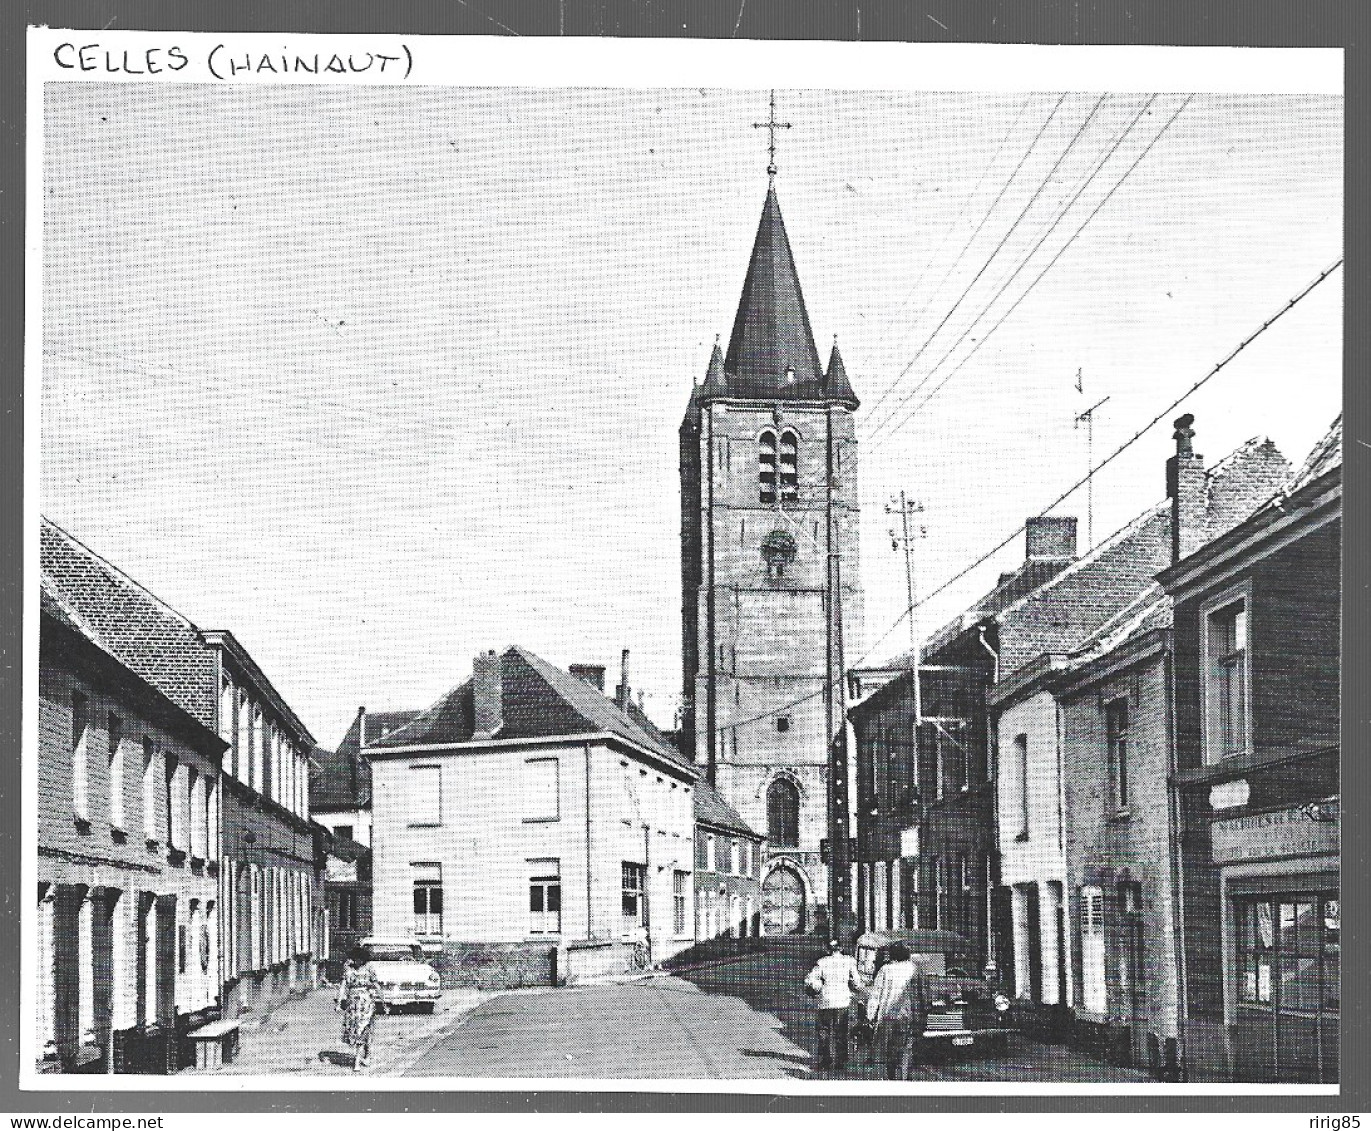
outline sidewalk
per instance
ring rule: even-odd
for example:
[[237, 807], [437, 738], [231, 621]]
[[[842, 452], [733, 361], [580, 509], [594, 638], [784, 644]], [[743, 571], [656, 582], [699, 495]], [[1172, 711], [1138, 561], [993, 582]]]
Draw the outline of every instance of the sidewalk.
[[239, 1052], [232, 1063], [211, 1071], [185, 1069], [181, 1075], [295, 1075], [359, 1077], [399, 1074], [438, 1034], [497, 993], [459, 988], [447, 989], [432, 1015], [408, 1011], [386, 1015], [378, 1013], [374, 1021], [371, 1066], [354, 1075], [351, 1052], [341, 1039], [341, 1018], [334, 1008], [334, 988], [324, 987], [285, 1001], [264, 1015], [245, 1015], [241, 1020]]

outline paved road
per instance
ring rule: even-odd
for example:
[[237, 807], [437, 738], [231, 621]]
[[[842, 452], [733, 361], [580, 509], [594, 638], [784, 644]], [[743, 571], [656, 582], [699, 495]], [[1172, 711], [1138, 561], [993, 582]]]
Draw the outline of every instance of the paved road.
[[[811, 1078], [812, 1006], [800, 987], [811, 956], [793, 949], [759, 954], [680, 975], [621, 984], [504, 995], [482, 1005], [439, 1039], [406, 1074], [430, 1076], [740, 1079]], [[918, 1069], [917, 1080], [1096, 1081], [1144, 1080], [1143, 1074], [1102, 1065], [1061, 1048], [1016, 1038], [1002, 1056], [966, 1058]], [[875, 1070], [859, 1064], [843, 1074], [845, 1079], [875, 1079]]]

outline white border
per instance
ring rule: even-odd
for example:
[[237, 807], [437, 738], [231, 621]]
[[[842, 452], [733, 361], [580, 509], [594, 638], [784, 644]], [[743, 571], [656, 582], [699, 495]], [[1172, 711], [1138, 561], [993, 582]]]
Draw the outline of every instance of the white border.
[[[183, 33], [42, 29], [27, 32], [27, 161], [25, 379], [25, 569], [23, 657], [22, 750], [37, 750], [38, 611], [41, 407], [43, 86], [52, 81], [416, 84], [447, 86], [653, 88], [681, 86], [763, 90], [772, 87], [868, 90], [889, 89], [993, 93], [1035, 90], [1172, 93], [1343, 94], [1342, 49], [1113, 46], [1068, 46], [557, 38]], [[912, 1083], [781, 1080], [618, 1080], [442, 1077], [349, 1079], [295, 1076], [39, 1076], [33, 1068], [34, 940], [26, 928], [21, 941], [20, 1088], [31, 1092], [197, 1091], [349, 1092], [527, 1090], [825, 1095], [1337, 1095], [1337, 1085], [951, 1082]], [[250, 73], [221, 80], [209, 67], [215, 48], [242, 56], [385, 54], [406, 60], [406, 68], [358, 74]], [[154, 75], [62, 68], [54, 53], [66, 43], [97, 46], [92, 58], [121, 64], [126, 51], [136, 68], [151, 48], [160, 60], [174, 46], [187, 58], [180, 70]], [[21, 882], [30, 893], [36, 887], [36, 757], [27, 752], [21, 760], [24, 804]]]

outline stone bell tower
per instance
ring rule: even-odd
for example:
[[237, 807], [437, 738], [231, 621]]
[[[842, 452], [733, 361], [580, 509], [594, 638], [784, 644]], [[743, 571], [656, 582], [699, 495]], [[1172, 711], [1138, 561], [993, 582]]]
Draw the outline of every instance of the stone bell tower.
[[853, 414], [858, 405], [835, 341], [826, 369], [820, 364], [776, 192], [773, 149], [771, 177], [726, 354], [715, 344], [704, 381], [693, 388], [680, 433], [682, 509], [683, 650], [686, 709], [682, 725], [686, 748], [732, 806], [768, 840], [761, 927], [764, 933], [827, 932], [828, 878], [819, 843], [829, 836], [828, 751], [835, 724], [841, 727], [840, 657], [861, 650], [862, 592], [859, 581], [857, 451]]

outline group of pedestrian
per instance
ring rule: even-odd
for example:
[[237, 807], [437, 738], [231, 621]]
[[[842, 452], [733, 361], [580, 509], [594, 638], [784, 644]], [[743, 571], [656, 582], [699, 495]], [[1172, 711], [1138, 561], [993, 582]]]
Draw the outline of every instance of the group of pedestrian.
[[[914, 962], [907, 947], [897, 942], [889, 948], [889, 959], [877, 972], [862, 1006], [870, 1032], [871, 1061], [880, 1066], [886, 1079], [901, 1080], [908, 1079], [917, 1042], [923, 1033], [927, 1016], [926, 971]], [[844, 953], [838, 940], [831, 940], [828, 953], [821, 957], [805, 979], [805, 988], [816, 1000], [816, 1071], [845, 1070], [849, 1054], [849, 1019], [854, 992], [861, 993], [864, 988], [854, 957]]]

